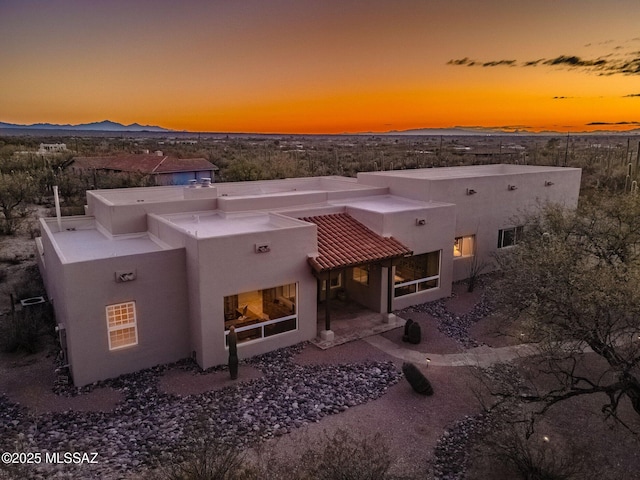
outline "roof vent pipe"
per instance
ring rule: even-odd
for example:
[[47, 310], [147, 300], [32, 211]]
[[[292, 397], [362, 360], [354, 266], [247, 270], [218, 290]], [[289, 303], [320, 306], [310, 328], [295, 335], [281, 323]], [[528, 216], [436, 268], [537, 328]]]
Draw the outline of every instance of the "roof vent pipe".
[[61, 222], [61, 213], [59, 196], [58, 191], [58, 186], [53, 186], [54, 199], [55, 205], [56, 215], [57, 219], [58, 231], [62, 231]]
[[210, 187], [211, 185], [211, 178], [202, 178], [202, 187]]

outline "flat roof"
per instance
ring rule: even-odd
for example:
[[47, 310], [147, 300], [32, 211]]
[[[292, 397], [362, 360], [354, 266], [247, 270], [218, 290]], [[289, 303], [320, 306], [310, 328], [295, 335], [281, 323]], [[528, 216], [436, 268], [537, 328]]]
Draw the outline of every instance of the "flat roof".
[[67, 222], [63, 218], [63, 230], [58, 232], [55, 217], [45, 219], [51, 233], [52, 238], [61, 256], [61, 262], [66, 263], [71, 263], [154, 252], [166, 249], [156, 242], [146, 233], [111, 236], [105, 234], [95, 226], [95, 222], [90, 223], [86, 222], [79, 226], [76, 222]]
[[[367, 190], [374, 187], [363, 184], [358, 184], [356, 178], [333, 176], [325, 177], [305, 177], [258, 181], [219, 183], [212, 183], [207, 196], [199, 196], [199, 198], [234, 197], [250, 197], [276, 195], [291, 195], [304, 193]], [[87, 193], [94, 196], [102, 202], [109, 205], [125, 205], [145, 203], [182, 201], [186, 199], [185, 190], [189, 190], [189, 186], [156, 186], [147, 187], [89, 190]]]
[[570, 170], [580, 170], [575, 168], [565, 167], [540, 166], [524, 165], [502, 164], [491, 164], [489, 165], [481, 165], [414, 169], [373, 172], [363, 172], [358, 174], [358, 177], [372, 175], [378, 176], [399, 177], [417, 179], [440, 180], [462, 178], [508, 175], [534, 173], [547, 173]]
[[269, 231], [304, 226], [304, 222], [277, 214], [265, 212], [237, 213], [230, 214], [218, 211], [213, 212], [202, 212], [158, 215], [159, 218], [188, 234], [198, 238], [208, 238]]
[[361, 197], [350, 199], [338, 200], [328, 202], [332, 205], [351, 207], [379, 213], [389, 213], [407, 211], [428, 208], [435, 208], [452, 204], [437, 202], [425, 202], [392, 195], [372, 195], [374, 196]]

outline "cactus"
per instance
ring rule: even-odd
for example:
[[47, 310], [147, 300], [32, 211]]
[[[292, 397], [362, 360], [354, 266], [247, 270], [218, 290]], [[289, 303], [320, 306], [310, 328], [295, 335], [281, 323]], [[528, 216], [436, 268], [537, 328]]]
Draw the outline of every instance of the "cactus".
[[411, 326], [414, 322], [412, 319], [408, 319], [405, 324], [404, 327], [404, 333], [402, 339], [403, 342], [408, 342], [409, 340], [409, 330]]
[[428, 396], [433, 395], [434, 391], [432, 386], [428, 380], [418, 368], [415, 364], [408, 362], [404, 362], [402, 368], [403, 374], [409, 383], [416, 392]]
[[408, 333], [406, 337], [406, 341], [412, 344], [419, 344], [421, 341], [421, 327], [417, 322], [413, 322], [408, 329]]
[[235, 327], [231, 326], [229, 329], [228, 339], [229, 349], [229, 359], [228, 363], [231, 379], [233, 380], [237, 379], [238, 373], [238, 366], [239, 362], [237, 354], [237, 335], [235, 331]]

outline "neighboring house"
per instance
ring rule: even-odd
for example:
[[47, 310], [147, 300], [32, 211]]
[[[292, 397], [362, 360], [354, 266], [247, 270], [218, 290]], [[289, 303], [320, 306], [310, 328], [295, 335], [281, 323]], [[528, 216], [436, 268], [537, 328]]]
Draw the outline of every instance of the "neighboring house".
[[215, 179], [215, 172], [219, 168], [204, 158], [179, 159], [175, 157], [164, 155], [160, 150], [151, 154], [132, 154], [102, 157], [74, 157], [69, 164], [68, 168], [77, 173], [98, 172], [129, 173], [137, 173], [151, 176], [154, 180], [155, 185], [186, 185], [192, 180], [200, 181], [205, 178], [210, 178], [213, 183]]
[[393, 310], [449, 296], [453, 282], [467, 277], [473, 258], [488, 259], [497, 249], [515, 246], [522, 232], [515, 217], [550, 201], [572, 208], [577, 206], [581, 169], [514, 165], [475, 166], [360, 173], [357, 178], [321, 177], [250, 182], [87, 191], [87, 216], [41, 219], [42, 237], [37, 239], [39, 265], [58, 321], [74, 383], [80, 385], [192, 356], [203, 369], [228, 362], [226, 338], [230, 325], [236, 326], [242, 358], [315, 338], [332, 338], [330, 317], [320, 318], [323, 327], [317, 328], [319, 302], [334, 301], [338, 293], [393, 322]]
[[39, 147], [38, 154], [40, 155], [44, 155], [58, 153], [63, 153], [68, 151], [65, 143], [61, 143], [49, 144], [41, 143]]

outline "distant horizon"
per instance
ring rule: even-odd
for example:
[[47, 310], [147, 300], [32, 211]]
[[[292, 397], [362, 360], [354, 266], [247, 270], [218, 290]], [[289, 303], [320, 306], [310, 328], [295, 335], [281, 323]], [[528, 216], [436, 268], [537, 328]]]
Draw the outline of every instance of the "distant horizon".
[[[446, 135], [559, 135], [573, 134], [575, 135], [606, 134], [622, 135], [627, 134], [640, 135], [640, 128], [634, 128], [630, 125], [624, 125], [629, 128], [625, 130], [618, 130], [600, 129], [588, 131], [577, 132], [543, 130], [535, 132], [524, 129], [514, 130], [502, 130], [498, 127], [466, 126], [456, 126], [436, 128], [418, 128], [399, 131], [393, 130], [374, 132], [351, 132], [329, 133], [295, 132], [249, 132], [172, 130], [159, 125], [143, 125], [136, 121], [127, 125], [109, 120], [104, 120], [79, 124], [52, 124], [44, 122], [38, 122], [31, 124], [14, 124], [0, 120], [0, 132], [4, 130], [62, 131], [70, 131], [116, 133], [142, 133], [147, 132], [157, 134], [168, 133], [166, 134], [179, 133], [185, 134], [250, 135], [352, 135], [356, 136], [365, 135], [401, 135], [405, 136], [425, 134]], [[111, 129], [101, 126], [106, 124], [122, 127]]]

